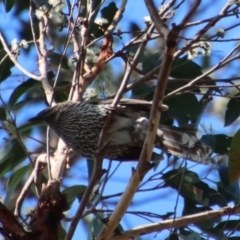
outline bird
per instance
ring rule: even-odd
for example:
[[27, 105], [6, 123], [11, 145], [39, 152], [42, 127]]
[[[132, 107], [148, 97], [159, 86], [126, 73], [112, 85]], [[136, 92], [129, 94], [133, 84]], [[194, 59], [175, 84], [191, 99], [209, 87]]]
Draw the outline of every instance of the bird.
[[[126, 99], [122, 98], [113, 110], [111, 104], [114, 99], [92, 100], [84, 100], [80, 102], [76, 102], [68, 101], [57, 104], [42, 111], [29, 120], [32, 121], [40, 120], [47, 123], [67, 145], [82, 156], [88, 158], [93, 159], [97, 152], [98, 140], [108, 114], [112, 110], [112, 118], [107, 128], [104, 138], [105, 145], [102, 153], [104, 157], [111, 160], [126, 161], [130, 161], [137, 160], [140, 156], [142, 146], [144, 142], [148, 127], [149, 120], [147, 115], [151, 108], [152, 102], [136, 99]], [[210, 161], [210, 155], [212, 151], [210, 147], [201, 141], [202, 133], [197, 129], [190, 127], [182, 127], [159, 125], [156, 135], [155, 143], [155, 147], [160, 149], [167, 153], [178, 157], [187, 159], [207, 165]], [[164, 104], [161, 109], [165, 111], [168, 107]]]

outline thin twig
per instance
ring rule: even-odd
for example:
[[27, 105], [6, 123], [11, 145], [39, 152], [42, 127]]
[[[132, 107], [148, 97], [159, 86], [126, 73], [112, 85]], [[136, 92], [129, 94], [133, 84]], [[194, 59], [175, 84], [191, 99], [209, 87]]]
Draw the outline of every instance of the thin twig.
[[198, 32], [193, 39], [189, 42], [181, 49], [177, 51], [174, 55], [174, 59], [178, 58], [180, 56], [188, 50], [189, 50], [194, 43], [198, 42], [201, 37], [223, 17], [227, 12], [230, 6], [228, 2], [223, 8], [220, 13], [209, 22], [200, 30]]
[[238, 54], [231, 58], [229, 58], [233, 53], [234, 52], [239, 48], [240, 44], [239, 44], [228, 54], [218, 63], [210, 69], [187, 84], [182, 87], [179, 88], [171, 92], [164, 97], [165, 100], [177, 95], [180, 93], [189, 89], [191, 89], [191, 87], [196, 85], [201, 79], [207, 76], [218, 69], [221, 68], [232, 61], [239, 58], [240, 56], [240, 54]]
[[[31, 174], [28, 179], [24, 185], [18, 198], [17, 197], [14, 213], [14, 215], [19, 216], [21, 212], [21, 207], [24, 199], [33, 182], [37, 182], [38, 181], [38, 177], [37, 177], [43, 163], [46, 164], [47, 160], [46, 162], [47, 155], [46, 154], [42, 154], [37, 157], [34, 168]], [[40, 190], [37, 185], [37, 193], [40, 194]]]
[[33, 74], [29, 72], [19, 64], [19, 63], [11, 52], [7, 45], [5, 40], [4, 37], [3, 38], [1, 31], [0, 34], [0, 40], [2, 44], [4, 49], [8, 55], [10, 59], [19, 70], [24, 74], [30, 78], [34, 79], [35, 80], [39, 81], [41, 80], [41, 76], [38, 76]]
[[[102, 174], [101, 168], [102, 162], [101, 160], [99, 161], [95, 161], [94, 167], [91, 178], [88, 185], [87, 189], [85, 191], [81, 200], [81, 204], [80, 204], [79, 208], [78, 208], [69, 228], [65, 238], [64, 240], [71, 240], [77, 226], [77, 225], [83, 214], [85, 207], [87, 204], [91, 195], [95, 185], [97, 181], [101, 178]], [[99, 157], [100, 160], [102, 157]]]
[[35, 47], [36, 50], [38, 55], [40, 55], [40, 53], [36, 38], [36, 35], [34, 29], [34, 25], [32, 17], [33, 12], [32, 5], [33, 4], [32, 0], [30, 0], [29, 3], [29, 13], [30, 25], [33, 38], [33, 40]]

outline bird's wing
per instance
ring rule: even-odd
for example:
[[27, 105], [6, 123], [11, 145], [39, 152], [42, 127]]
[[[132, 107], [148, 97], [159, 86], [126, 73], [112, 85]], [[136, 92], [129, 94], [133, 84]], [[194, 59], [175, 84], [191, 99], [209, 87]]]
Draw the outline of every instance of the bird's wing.
[[178, 157], [181, 157], [187, 159], [204, 164], [208, 164], [211, 162], [210, 155], [212, 152], [211, 148], [200, 141], [196, 142], [190, 149], [188, 146], [183, 145], [179, 143], [166, 140], [163, 140], [162, 143], [164, 149], [169, 153]]
[[[132, 99], [122, 98], [119, 102], [118, 104], [121, 106], [124, 106], [133, 108], [145, 111], [149, 111], [153, 103], [145, 100], [136, 99]], [[98, 100], [88, 100], [93, 104], [112, 104], [113, 100], [113, 98], [108, 98], [110, 99]], [[162, 111], [164, 111], [168, 110], [168, 106], [166, 105], [162, 105]]]

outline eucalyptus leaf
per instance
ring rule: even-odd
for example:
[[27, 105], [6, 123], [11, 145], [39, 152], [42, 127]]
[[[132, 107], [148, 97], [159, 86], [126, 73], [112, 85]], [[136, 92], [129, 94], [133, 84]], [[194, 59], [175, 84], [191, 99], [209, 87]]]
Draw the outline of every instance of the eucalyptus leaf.
[[15, 3], [15, 0], [5, 0], [5, 9], [8, 14], [9, 10], [10, 12]]
[[14, 172], [9, 179], [7, 189], [7, 194], [4, 200], [5, 204], [7, 204], [10, 199], [11, 198], [14, 191], [18, 186], [21, 183], [25, 180], [24, 177], [29, 170], [33, 168], [31, 165], [26, 165], [28, 166], [24, 166], [15, 171]]
[[230, 182], [234, 182], [238, 180], [240, 176], [240, 139], [240, 128], [235, 134], [231, 142], [229, 153], [228, 173], [228, 174]]
[[231, 125], [240, 115], [240, 93], [237, 93], [237, 94], [233, 96], [234, 97], [230, 99], [227, 105], [227, 110], [226, 108], [224, 124], [225, 127]]
[[18, 101], [20, 97], [24, 94], [28, 93], [29, 90], [37, 86], [40, 87], [41, 83], [40, 82], [33, 79], [28, 79], [28, 80], [24, 82], [15, 88], [11, 95], [10, 96], [9, 101], [9, 105], [10, 109], [14, 107], [14, 106]]
[[26, 157], [26, 153], [23, 148], [22, 146], [17, 139], [9, 139], [2, 147], [0, 150], [0, 177], [2, 177], [7, 173], [14, 170], [16, 166], [18, 166]]
[[232, 139], [232, 137], [230, 137], [224, 134], [217, 134], [215, 135], [214, 135], [216, 142], [216, 146], [214, 150], [214, 152], [220, 154], [224, 154], [228, 153]]
[[10, 76], [12, 72], [11, 73], [11, 69], [14, 65], [13, 62], [8, 58], [10, 57], [6, 57], [6, 52], [2, 49], [0, 49], [0, 63], [1, 61], [0, 70], [0, 83], [5, 80]]
[[0, 120], [6, 120], [7, 115], [6, 112], [5, 108], [1, 107], [0, 108]]
[[62, 190], [62, 194], [66, 194], [67, 201], [69, 208], [71, 207], [73, 203], [76, 199], [81, 200], [82, 197], [87, 187], [84, 185], [75, 185], [71, 186], [67, 188], [63, 191]]
[[161, 59], [162, 53], [163, 52], [156, 52], [158, 53], [154, 53], [150, 55], [145, 56], [145, 58], [142, 63], [142, 71], [146, 73], [151, 71], [153, 69], [158, 66], [162, 63], [162, 57]]
[[181, 78], [192, 79], [202, 75], [202, 70], [200, 66], [193, 61], [192, 60], [188, 60], [187, 57], [182, 57], [184, 58], [179, 58], [174, 61], [172, 67], [170, 74], [171, 77], [177, 78]]

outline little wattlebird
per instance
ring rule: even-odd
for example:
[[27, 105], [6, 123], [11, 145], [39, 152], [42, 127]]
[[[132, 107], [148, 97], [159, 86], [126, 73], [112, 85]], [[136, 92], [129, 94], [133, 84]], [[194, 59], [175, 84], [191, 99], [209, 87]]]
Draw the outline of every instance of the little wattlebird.
[[[64, 140], [66, 144], [78, 153], [85, 157], [94, 158], [97, 149], [97, 145], [100, 133], [110, 109], [111, 109], [112, 98], [107, 100], [88, 100], [80, 102], [65, 102], [61, 103], [42, 111], [35, 117], [29, 120], [43, 120]], [[122, 161], [135, 160], [139, 158], [147, 130], [148, 122], [146, 114], [151, 109], [151, 102], [133, 99], [122, 99], [113, 111], [112, 119], [107, 127], [106, 134], [104, 138], [105, 145], [102, 153], [105, 158]], [[208, 163], [210, 158], [211, 148], [199, 140], [202, 136], [200, 131], [196, 129], [172, 127], [160, 125], [157, 131], [155, 143], [155, 147], [160, 148], [167, 152], [176, 156], [181, 157], [202, 163]], [[161, 108], [166, 110], [166, 105]]]

